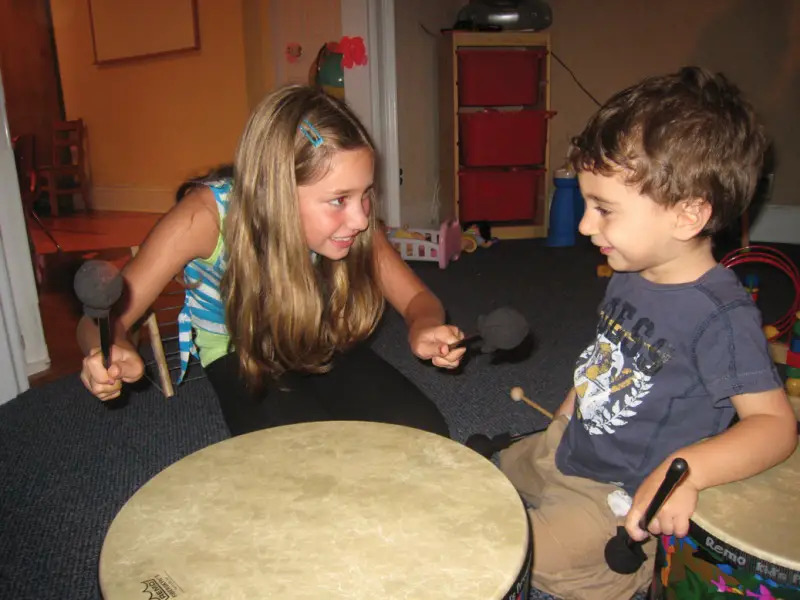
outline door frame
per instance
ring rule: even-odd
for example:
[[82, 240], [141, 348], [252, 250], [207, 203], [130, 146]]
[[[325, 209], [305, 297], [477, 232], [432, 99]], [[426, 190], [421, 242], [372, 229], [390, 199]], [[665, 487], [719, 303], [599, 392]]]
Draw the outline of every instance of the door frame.
[[28, 376], [47, 368], [50, 362], [40, 315], [38, 297], [31, 258], [27, 231], [7, 120], [5, 96], [0, 72], [0, 381], [0, 405], [29, 388]]
[[364, 39], [368, 56], [366, 68], [344, 69], [345, 98], [373, 136], [379, 154], [377, 178], [380, 191], [380, 214], [387, 226], [401, 227], [399, 145], [398, 136], [395, 25], [395, 0], [341, 0], [341, 25], [343, 34], [351, 37], [359, 36]]

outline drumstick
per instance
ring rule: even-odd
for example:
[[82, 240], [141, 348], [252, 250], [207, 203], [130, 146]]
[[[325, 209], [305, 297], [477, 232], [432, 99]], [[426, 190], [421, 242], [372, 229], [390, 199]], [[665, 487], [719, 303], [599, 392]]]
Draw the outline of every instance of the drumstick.
[[514, 309], [506, 306], [494, 310], [487, 315], [478, 317], [477, 327], [478, 332], [470, 335], [457, 342], [449, 344], [450, 350], [464, 346], [478, 339], [483, 339], [481, 350], [484, 354], [499, 350], [512, 350], [521, 344], [529, 333], [529, 326], [523, 315]]
[[[608, 541], [605, 548], [605, 556], [606, 562], [612, 571], [622, 574], [634, 574], [646, 560], [646, 555], [640, 546], [647, 540], [635, 541], [629, 536], [625, 527], [619, 526], [617, 530], [617, 534]], [[646, 531], [647, 527], [658, 512], [667, 498], [688, 472], [689, 468], [687, 461], [682, 458], [674, 458], [662, 482], [639, 522], [639, 527]]]
[[490, 437], [484, 434], [473, 434], [467, 438], [465, 445], [485, 457], [490, 459], [493, 454], [509, 447], [514, 443], [532, 435], [544, 432], [547, 428], [542, 428], [520, 434], [512, 434], [508, 432], [503, 433]]
[[94, 320], [98, 327], [100, 335], [100, 341], [103, 364], [107, 369], [110, 365], [110, 350], [112, 342], [111, 320], [110, 315], [112, 306], [121, 296], [123, 289], [123, 280], [118, 269], [110, 263], [100, 260], [88, 260], [80, 267], [74, 278], [73, 286], [76, 293], [83, 305], [84, 314]]
[[522, 401], [552, 420], [553, 418], [553, 413], [552, 413], [537, 403], [531, 400], [525, 396], [523, 388], [517, 386], [510, 389], [510, 396], [514, 402]]

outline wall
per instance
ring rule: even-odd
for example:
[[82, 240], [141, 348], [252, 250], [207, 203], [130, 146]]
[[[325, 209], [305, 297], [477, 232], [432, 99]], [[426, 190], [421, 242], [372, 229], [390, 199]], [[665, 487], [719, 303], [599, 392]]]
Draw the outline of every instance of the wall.
[[48, 368], [50, 361], [39, 311], [37, 290], [32, 263], [29, 258], [29, 242], [10, 138], [7, 134], [9, 128], [6, 116], [6, 103], [2, 82], [0, 82], [0, 380], [0, 404], [28, 388], [27, 376]]
[[33, 134], [35, 138], [35, 162], [38, 167], [52, 163], [52, 122], [61, 117], [61, 111], [55, 53], [52, 42], [51, 23], [46, 0], [29, 0], [22, 2], [15, 0], [0, 0], [0, 64], [6, 96], [9, 129], [12, 137], [23, 134]]
[[[645, 3], [628, 0], [605, 0], [596, 3], [585, 0], [549, 0], [555, 19], [550, 31], [554, 51], [601, 103], [618, 90], [646, 76], [673, 71], [685, 64], [699, 64], [725, 73], [742, 88], [760, 112], [775, 142], [778, 163], [773, 191], [772, 204], [800, 206], [800, 138], [800, 3], [793, 0], [775, 0], [765, 3], [742, 0], [651, 0]], [[436, 61], [434, 40], [419, 27], [422, 22], [433, 34], [454, 22], [456, 13], [466, 1], [397, 0], [396, 7], [398, 60], [398, 117], [401, 165], [404, 170], [404, 182], [401, 188], [403, 222], [413, 226], [429, 225], [437, 162]], [[551, 82], [552, 106], [559, 114], [552, 120], [551, 163], [555, 169], [565, 158], [569, 139], [580, 131], [597, 106], [580, 90], [566, 69], [553, 60]]]
[[[761, 114], [775, 143], [778, 163], [773, 190], [773, 203], [800, 206], [800, 133], [800, 3], [790, 0], [773, 0], [767, 3], [744, 0], [660, 0], [645, 2], [614, 0], [592, 3], [581, 0], [549, 0], [555, 17], [551, 30], [553, 50], [572, 70], [589, 91], [602, 102], [615, 92], [647, 75], [670, 72], [684, 65], [697, 64], [725, 73], [746, 93]], [[566, 154], [569, 138], [579, 132], [595, 108], [564, 68], [554, 60], [552, 64], [552, 106], [559, 114], [553, 119], [551, 163], [556, 167]]]
[[441, 29], [452, 27], [458, 10], [467, 3], [463, 0], [395, 0], [397, 75], [397, 100], [400, 166], [403, 171], [403, 182], [400, 188], [402, 224], [419, 227], [437, 224], [439, 211], [434, 204], [438, 177], [438, 80], [437, 55]]
[[172, 205], [174, 190], [186, 177], [198, 174], [212, 166], [230, 161], [249, 110], [246, 75], [242, 3], [228, 0], [202, 0], [198, 2], [201, 50], [196, 52], [102, 66], [94, 65], [87, 0], [50, 0], [66, 114], [68, 118], [82, 117], [86, 123], [93, 190], [92, 206], [98, 209], [165, 211]]
[[[341, 23], [341, 8], [339, 0], [271, 0], [270, 18], [272, 26], [269, 33], [273, 52], [273, 62], [276, 66], [275, 75], [275, 85], [282, 85], [288, 83], [308, 83], [310, 67], [322, 45], [330, 41], [337, 41], [342, 38]], [[302, 48], [302, 54], [296, 62], [291, 63], [286, 60], [284, 53], [287, 43], [298, 43]]]
[[248, 103], [248, 107], [251, 111], [274, 85], [276, 66], [273, 60], [273, 46], [270, 33], [270, 0], [242, 0], [242, 20], [245, 54], [246, 84]]

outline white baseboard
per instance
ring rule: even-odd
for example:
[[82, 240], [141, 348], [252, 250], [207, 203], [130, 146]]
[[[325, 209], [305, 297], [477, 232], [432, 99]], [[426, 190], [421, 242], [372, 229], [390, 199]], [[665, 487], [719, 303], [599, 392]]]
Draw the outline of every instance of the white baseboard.
[[167, 188], [151, 188], [131, 186], [97, 186], [92, 189], [91, 205], [94, 210], [105, 210], [166, 213], [175, 203], [175, 189]]
[[787, 243], [800, 244], [800, 206], [794, 205], [771, 205], [767, 204], [762, 210], [757, 219], [752, 225], [750, 231], [750, 240], [756, 242]]
[[36, 374], [46, 370], [50, 367], [51, 361], [49, 357], [48, 358], [31, 362], [26, 363], [26, 373], [29, 377]]

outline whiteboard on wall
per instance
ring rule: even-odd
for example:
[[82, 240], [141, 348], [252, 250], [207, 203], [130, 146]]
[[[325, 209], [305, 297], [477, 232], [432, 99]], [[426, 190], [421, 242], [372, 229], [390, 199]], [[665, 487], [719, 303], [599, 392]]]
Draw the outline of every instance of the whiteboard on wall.
[[197, 0], [87, 0], [89, 5], [95, 64], [104, 64], [200, 49]]

